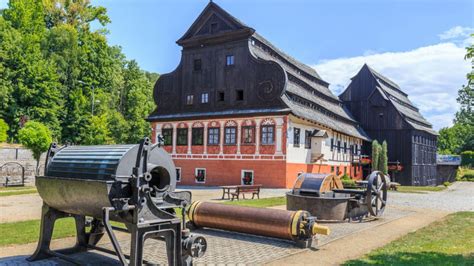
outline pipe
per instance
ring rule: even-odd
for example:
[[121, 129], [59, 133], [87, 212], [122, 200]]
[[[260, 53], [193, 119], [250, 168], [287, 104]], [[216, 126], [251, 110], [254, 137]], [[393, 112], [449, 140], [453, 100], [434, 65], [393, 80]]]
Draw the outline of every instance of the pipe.
[[316, 224], [308, 212], [304, 211], [291, 211], [275, 209], [245, 207], [228, 205], [206, 202], [194, 201], [188, 210], [188, 218], [196, 227], [206, 227], [264, 236], [290, 240], [300, 240], [309, 239], [316, 234], [322, 234], [326, 235], [330, 233], [329, 228], [322, 226]]

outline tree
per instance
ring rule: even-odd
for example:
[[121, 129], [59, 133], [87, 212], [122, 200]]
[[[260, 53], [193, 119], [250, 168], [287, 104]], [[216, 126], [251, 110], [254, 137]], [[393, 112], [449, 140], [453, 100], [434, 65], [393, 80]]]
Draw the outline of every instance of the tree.
[[25, 125], [18, 133], [18, 138], [21, 144], [22, 144], [32, 152], [33, 158], [37, 161], [36, 170], [37, 172], [39, 165], [39, 161], [42, 153], [47, 151], [52, 141], [51, 131], [42, 123], [33, 121], [28, 121]]
[[388, 157], [387, 142], [384, 140], [381, 146], [379, 160], [379, 166], [378, 164], [379, 169], [378, 170], [387, 175], [388, 173]]
[[460, 123], [456, 123], [451, 127], [442, 128], [439, 132], [438, 143], [438, 152], [441, 154], [459, 154], [463, 152], [463, 151], [474, 150], [474, 126], [469, 125]]
[[372, 171], [375, 171], [379, 169], [379, 160], [381, 151], [381, 147], [377, 140], [373, 140], [372, 145]]
[[0, 119], [0, 142], [6, 142], [8, 137], [7, 132], [9, 129], [9, 127], [7, 123], [2, 119]]
[[92, 145], [109, 144], [113, 142], [110, 136], [110, 133], [107, 126], [107, 115], [102, 115], [100, 116], [93, 116], [90, 118], [87, 126], [83, 128], [81, 135], [83, 140], [83, 144]]
[[455, 123], [459, 123], [474, 126], [474, 83], [471, 81], [469, 82], [472, 83], [462, 87], [458, 92], [457, 102], [460, 104], [460, 108], [458, 112], [456, 112], [455, 117]]

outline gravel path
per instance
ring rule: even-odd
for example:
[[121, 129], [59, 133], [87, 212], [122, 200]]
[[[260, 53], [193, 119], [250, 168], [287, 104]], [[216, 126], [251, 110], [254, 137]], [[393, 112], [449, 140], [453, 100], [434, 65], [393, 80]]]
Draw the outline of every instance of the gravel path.
[[456, 182], [443, 191], [437, 192], [429, 192], [422, 194], [410, 193], [390, 192], [388, 196], [388, 205], [394, 205], [408, 207], [430, 209], [452, 212], [463, 211], [474, 211], [474, 182]]

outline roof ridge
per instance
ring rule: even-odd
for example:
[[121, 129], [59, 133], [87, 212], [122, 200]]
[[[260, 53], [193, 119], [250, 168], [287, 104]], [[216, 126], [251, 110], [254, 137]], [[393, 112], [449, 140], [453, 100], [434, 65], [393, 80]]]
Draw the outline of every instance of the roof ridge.
[[[310, 66], [305, 64], [285, 52], [274, 45], [264, 37], [260, 34], [256, 32], [254, 32], [253, 36], [255, 36], [257, 40], [261, 41], [268, 46], [277, 53], [281, 55], [282, 57], [290, 59], [290, 63], [294, 62], [296, 67], [319, 80], [329, 84], [329, 83], [323, 80], [314, 68], [310, 67]], [[308, 68], [308, 70], [303, 69], [299, 66], [295, 64], [298, 64], [306, 68]]]

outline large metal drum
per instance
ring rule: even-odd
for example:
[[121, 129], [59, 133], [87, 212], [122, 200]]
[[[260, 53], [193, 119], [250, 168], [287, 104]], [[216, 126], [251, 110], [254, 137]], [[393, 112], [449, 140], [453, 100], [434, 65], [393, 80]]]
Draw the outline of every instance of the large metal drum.
[[[36, 178], [37, 189], [44, 202], [51, 207], [68, 213], [96, 217], [102, 217], [103, 207], [112, 207], [119, 198], [130, 198], [132, 193], [130, 180], [136, 178], [133, 174], [133, 169], [136, 163], [140, 144], [135, 145], [79, 146], [65, 147], [55, 152], [53, 156], [48, 158], [44, 176], [40, 176]], [[150, 174], [149, 185], [153, 191], [153, 195], [157, 196], [166, 191], [174, 191], [176, 183], [176, 175], [174, 163], [162, 148], [154, 144], [147, 153], [147, 169]], [[130, 221], [131, 217], [127, 217], [126, 213], [122, 213], [122, 217], [112, 216], [111, 219], [121, 221], [126, 220]], [[139, 169], [140, 174], [143, 169]]]

